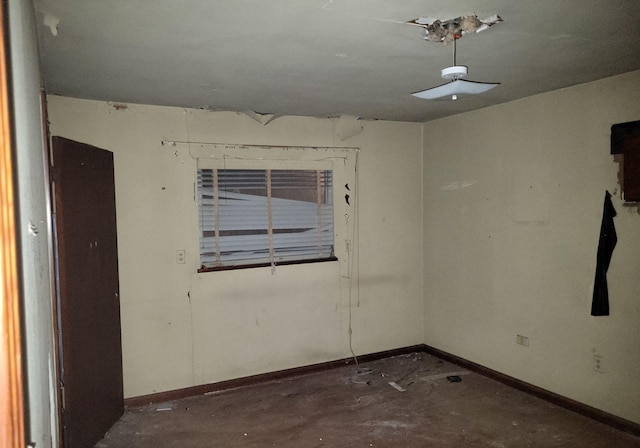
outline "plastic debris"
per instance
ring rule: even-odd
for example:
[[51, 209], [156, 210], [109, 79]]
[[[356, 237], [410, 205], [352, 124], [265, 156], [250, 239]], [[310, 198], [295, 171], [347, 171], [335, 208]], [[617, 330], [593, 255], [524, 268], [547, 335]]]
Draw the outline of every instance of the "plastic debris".
[[429, 375], [424, 377], [421, 377], [420, 380], [425, 381], [434, 381], [447, 378], [451, 376], [456, 376], [460, 377], [461, 376], [468, 375], [471, 373], [468, 371], [456, 371], [454, 372], [448, 372], [446, 373]]

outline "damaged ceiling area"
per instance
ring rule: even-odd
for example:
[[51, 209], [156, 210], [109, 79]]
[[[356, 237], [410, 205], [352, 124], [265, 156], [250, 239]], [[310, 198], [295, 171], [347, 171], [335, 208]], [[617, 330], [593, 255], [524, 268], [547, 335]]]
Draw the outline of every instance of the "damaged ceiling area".
[[[349, 116], [365, 119], [423, 122], [640, 69], [640, 11], [637, 0], [544, 0], [517, 3], [512, 0], [270, 0], [182, 0], [178, 1], [118, 0], [34, 0], [45, 90], [50, 94], [123, 103], [136, 103], [252, 113], [260, 123], [284, 115], [326, 117]], [[430, 101], [412, 97], [411, 93], [441, 83], [440, 71], [452, 63], [452, 41], [457, 38], [457, 64], [472, 67], [474, 78], [499, 82], [498, 88], [456, 101]]]
[[496, 15], [483, 20], [474, 15], [467, 15], [451, 19], [444, 20], [426, 17], [422, 17], [407, 22], [408, 24], [423, 27], [425, 30], [425, 39], [432, 42], [449, 44], [460, 38], [464, 35], [484, 31], [497, 23], [502, 22], [501, 16]]

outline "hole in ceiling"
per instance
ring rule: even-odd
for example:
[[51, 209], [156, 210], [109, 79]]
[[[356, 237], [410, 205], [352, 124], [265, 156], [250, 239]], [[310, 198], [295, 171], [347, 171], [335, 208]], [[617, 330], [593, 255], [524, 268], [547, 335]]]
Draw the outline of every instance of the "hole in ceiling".
[[478, 19], [477, 15], [466, 15], [455, 18], [444, 20], [427, 17], [421, 17], [407, 22], [407, 24], [419, 26], [425, 29], [425, 39], [432, 42], [439, 42], [450, 43], [466, 34], [477, 33], [488, 29], [492, 26], [504, 20], [499, 15], [495, 15], [483, 20]]

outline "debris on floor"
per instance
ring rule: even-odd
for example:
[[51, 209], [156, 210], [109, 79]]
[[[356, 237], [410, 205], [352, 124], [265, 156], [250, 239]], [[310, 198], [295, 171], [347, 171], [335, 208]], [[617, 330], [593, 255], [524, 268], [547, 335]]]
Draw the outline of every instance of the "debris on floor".
[[[362, 363], [357, 369], [350, 365], [280, 380], [229, 389], [224, 393], [196, 396], [129, 409], [96, 448], [173, 448], [177, 446], [194, 447], [246, 448], [393, 447], [500, 447], [519, 448], [555, 446], [589, 448], [613, 447], [620, 448], [640, 448], [640, 438], [595, 422], [572, 411], [552, 406], [547, 402], [434, 356], [415, 354]], [[460, 376], [464, 381], [451, 386], [447, 382], [447, 376]], [[353, 384], [352, 378], [371, 381], [371, 385]], [[402, 393], [389, 387], [389, 380], [407, 391]], [[170, 408], [172, 412], [156, 412], [159, 408]]]
[[351, 382], [357, 384], [362, 384], [371, 385], [371, 381], [367, 380], [360, 380], [360, 378], [364, 376], [369, 375], [373, 372], [371, 369], [365, 368], [363, 369], [359, 368], [351, 378]]
[[401, 392], [405, 392], [406, 390], [400, 386], [395, 382], [389, 382], [388, 384], [397, 390]]
[[438, 374], [429, 375], [424, 377], [421, 377], [420, 380], [425, 381], [435, 381], [455, 376], [459, 377], [461, 376], [468, 375], [471, 373], [468, 371], [453, 371], [455, 372], [450, 372]]

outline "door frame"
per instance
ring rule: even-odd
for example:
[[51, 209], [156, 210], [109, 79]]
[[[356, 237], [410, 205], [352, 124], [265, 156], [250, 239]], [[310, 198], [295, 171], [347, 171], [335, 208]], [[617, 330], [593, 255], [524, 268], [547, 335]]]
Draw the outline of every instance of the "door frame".
[[24, 403], [22, 365], [20, 293], [18, 259], [18, 230], [16, 226], [17, 212], [15, 174], [13, 168], [14, 158], [11, 128], [11, 117], [9, 111], [9, 98], [7, 60], [7, 32], [5, 20], [5, 2], [0, 4], [0, 165], [0, 236], [2, 244], [0, 251], [0, 281], [1, 285], [0, 296], [0, 448], [16, 448], [25, 446], [24, 419]]

